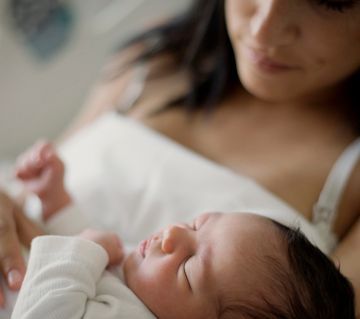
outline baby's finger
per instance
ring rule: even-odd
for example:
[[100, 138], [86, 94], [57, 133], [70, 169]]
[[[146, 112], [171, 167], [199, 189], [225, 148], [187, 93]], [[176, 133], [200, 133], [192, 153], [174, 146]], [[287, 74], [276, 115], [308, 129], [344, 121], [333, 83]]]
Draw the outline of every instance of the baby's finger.
[[39, 157], [40, 161], [44, 163], [47, 163], [49, 159], [55, 155], [55, 151], [51, 143], [47, 142], [42, 142], [44, 143], [39, 144], [37, 152]]
[[51, 168], [46, 167], [41, 173], [40, 177], [31, 179], [23, 180], [25, 188], [29, 191], [36, 194], [37, 195], [41, 198], [47, 195], [47, 194], [49, 190], [49, 185], [51, 185], [52, 177], [52, 172]]
[[49, 155], [54, 152], [52, 146], [49, 142], [45, 141], [40, 141], [35, 144], [35, 145], [30, 152], [26, 159], [25, 164], [40, 169], [47, 165], [49, 157], [51, 157]]
[[26, 155], [24, 154], [17, 162], [15, 169], [15, 176], [20, 179], [24, 180], [32, 178], [38, 174], [39, 169], [34, 167], [33, 165], [28, 165], [30, 164], [29, 159], [25, 156], [31, 156], [27, 154]]
[[51, 156], [54, 152], [50, 143], [46, 142], [39, 142], [32, 147], [32, 148], [19, 158], [16, 168], [15, 173], [17, 177], [23, 180], [26, 180], [37, 177], [48, 163]]
[[39, 149], [37, 145], [35, 145], [20, 156], [17, 160], [15, 171], [17, 177], [22, 179], [26, 179], [31, 178], [35, 175], [39, 173], [38, 172], [42, 165], [40, 156], [39, 155]]
[[39, 160], [32, 155], [30, 155], [30, 156], [26, 158], [19, 164], [18, 165], [15, 171], [16, 177], [22, 180], [26, 180], [30, 179], [35, 178], [41, 173], [42, 167], [42, 166]]

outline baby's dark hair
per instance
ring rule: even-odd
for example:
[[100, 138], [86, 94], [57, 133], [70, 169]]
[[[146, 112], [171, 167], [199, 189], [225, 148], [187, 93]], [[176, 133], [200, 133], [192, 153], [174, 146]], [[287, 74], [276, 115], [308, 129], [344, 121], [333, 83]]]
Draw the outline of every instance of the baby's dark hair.
[[265, 295], [260, 293], [254, 301], [240, 301], [233, 298], [231, 302], [224, 304], [218, 317], [223, 319], [232, 318], [259, 319], [355, 319], [354, 291], [350, 282], [340, 272], [333, 262], [304, 236], [300, 230], [286, 227], [278, 223], [273, 222], [287, 248], [287, 267], [274, 257], [267, 256], [265, 262], [271, 276], [270, 281], [272, 285]]

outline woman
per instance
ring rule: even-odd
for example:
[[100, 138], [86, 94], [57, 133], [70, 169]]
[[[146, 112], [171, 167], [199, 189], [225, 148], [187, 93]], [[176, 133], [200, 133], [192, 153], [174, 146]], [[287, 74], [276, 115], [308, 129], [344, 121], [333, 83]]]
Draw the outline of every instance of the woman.
[[[360, 60], [360, 6], [358, 1], [328, 0], [289, 1], [285, 0], [255, 1], [219, 0], [197, 0], [187, 12], [171, 22], [136, 38], [125, 46], [106, 73], [108, 80], [96, 90], [89, 107], [70, 133], [94, 120], [103, 112], [116, 107], [141, 124], [160, 134], [171, 147], [191, 152], [192, 160], [216, 166], [217, 171], [226, 169], [226, 174], [245, 182], [246, 200], [254, 196], [248, 207], [262, 210], [256, 204], [256, 199], [281, 212], [280, 219], [292, 214], [297, 216], [328, 253], [341, 265], [342, 272], [351, 279], [357, 293], [357, 306], [359, 306], [360, 276], [360, 223], [359, 219], [360, 203], [358, 191], [360, 184], [359, 148], [360, 116], [358, 106], [360, 98], [358, 93]], [[0, 240], [2, 268], [15, 289], [22, 277], [16, 270], [23, 271], [24, 267], [17, 253], [17, 238], [15, 225], [9, 207], [1, 210], [3, 229]], [[211, 193], [217, 185], [199, 184]], [[195, 202], [193, 195], [198, 189], [185, 193]], [[193, 170], [189, 178], [195, 178], [199, 171]], [[224, 195], [233, 190], [223, 187]]]

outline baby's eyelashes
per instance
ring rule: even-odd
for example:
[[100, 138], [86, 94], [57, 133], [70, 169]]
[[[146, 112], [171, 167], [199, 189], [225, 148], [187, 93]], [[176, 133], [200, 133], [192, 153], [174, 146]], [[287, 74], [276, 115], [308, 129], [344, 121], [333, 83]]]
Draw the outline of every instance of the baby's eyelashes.
[[192, 291], [192, 287], [186, 270], [186, 266], [188, 263], [188, 261], [194, 256], [189, 256], [182, 265], [184, 275], [186, 283], [189, 289]]

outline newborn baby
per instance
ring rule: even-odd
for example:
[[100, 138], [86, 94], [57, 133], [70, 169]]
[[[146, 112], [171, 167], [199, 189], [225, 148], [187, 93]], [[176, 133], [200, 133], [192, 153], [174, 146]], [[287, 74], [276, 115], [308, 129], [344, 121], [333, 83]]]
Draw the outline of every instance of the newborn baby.
[[[353, 291], [348, 281], [343, 277], [330, 260], [315, 247], [297, 230], [290, 229], [266, 218], [247, 213], [207, 213], [199, 216], [193, 222], [170, 225], [140, 243], [136, 249], [126, 256], [123, 251], [121, 241], [115, 234], [89, 229], [74, 237], [56, 236], [41, 236], [33, 239], [27, 273], [11, 318], [67, 318], [148, 318], [155, 317], [163, 319], [268, 318], [354, 318]], [[17, 175], [42, 201], [44, 219], [48, 219], [65, 207], [71, 204], [71, 198], [64, 188], [63, 179], [64, 166], [51, 145], [43, 142], [25, 154], [17, 170]], [[123, 276], [106, 271], [106, 267], [122, 262]]]

